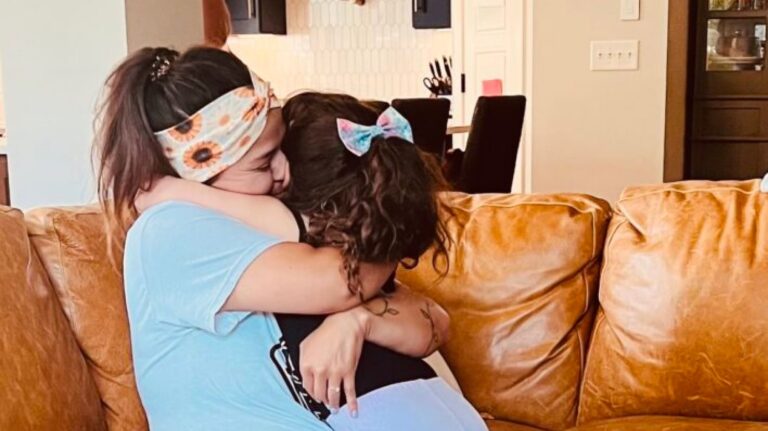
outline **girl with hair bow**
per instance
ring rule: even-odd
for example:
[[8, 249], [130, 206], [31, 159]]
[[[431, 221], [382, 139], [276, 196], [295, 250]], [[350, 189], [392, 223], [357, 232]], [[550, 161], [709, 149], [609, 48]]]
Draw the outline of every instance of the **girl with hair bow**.
[[380, 115], [348, 96], [307, 93], [292, 98], [283, 109], [269, 87], [232, 54], [213, 48], [194, 48], [182, 54], [166, 49], [145, 49], [128, 58], [110, 77], [98, 144], [101, 201], [114, 224], [128, 230], [124, 258], [124, 277], [138, 390], [153, 430], [238, 429], [291, 430], [487, 430], [481, 418], [466, 400], [446, 385], [419, 357], [432, 353], [445, 338], [449, 318], [438, 304], [391, 281], [396, 262], [412, 265], [432, 246], [438, 263], [449, 242], [438, 214], [441, 179], [435, 165], [414, 146], [408, 123], [393, 110]]

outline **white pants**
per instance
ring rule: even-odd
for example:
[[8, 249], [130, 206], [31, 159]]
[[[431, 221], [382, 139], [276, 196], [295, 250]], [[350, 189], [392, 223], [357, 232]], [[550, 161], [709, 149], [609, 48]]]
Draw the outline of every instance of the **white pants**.
[[487, 426], [469, 402], [440, 378], [426, 380], [418, 380], [391, 385], [366, 394], [358, 399], [359, 413], [358, 418], [351, 418], [346, 406], [341, 408], [339, 412], [330, 416], [327, 421], [333, 431], [488, 431]]

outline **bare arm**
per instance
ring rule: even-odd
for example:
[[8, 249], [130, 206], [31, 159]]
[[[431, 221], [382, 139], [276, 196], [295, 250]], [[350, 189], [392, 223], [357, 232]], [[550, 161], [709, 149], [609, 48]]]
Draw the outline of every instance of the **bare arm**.
[[320, 326], [301, 343], [300, 366], [304, 386], [313, 398], [335, 408], [339, 406], [340, 390], [343, 386], [349, 408], [354, 416], [358, 408], [355, 385], [355, 375], [364, 340], [377, 344], [403, 354], [417, 357], [429, 355], [447, 338], [449, 318], [446, 312], [432, 300], [415, 293], [403, 286], [399, 286], [395, 293], [385, 298], [378, 298], [345, 312], [336, 313], [326, 318]]
[[450, 317], [444, 309], [433, 300], [415, 292], [400, 283], [393, 294], [383, 294], [347, 312], [355, 313], [368, 322], [366, 336], [367, 341], [409, 356], [418, 357], [425, 357], [432, 353], [447, 340], [449, 332]]
[[[260, 311], [280, 313], [313, 314], [330, 314], [350, 309], [362, 303], [360, 297], [349, 290], [347, 286], [347, 280], [342, 268], [342, 257], [340, 251], [334, 248], [326, 247], [316, 249], [306, 244], [292, 243], [284, 243], [275, 246], [261, 254], [247, 269], [222, 309], [226, 311]], [[368, 299], [377, 295], [394, 270], [397, 264], [378, 264], [360, 263], [360, 278], [363, 298]]]
[[266, 195], [248, 195], [230, 192], [195, 182], [172, 177], [163, 177], [154, 182], [150, 191], [141, 193], [136, 202], [138, 210], [142, 212], [155, 205], [170, 201], [183, 201], [211, 209], [241, 221], [257, 230], [270, 234], [284, 240], [297, 241], [299, 231], [294, 218], [289, 209], [280, 201], [274, 197]]
[[[340, 250], [330, 247], [314, 248], [305, 244], [287, 242], [273, 246], [253, 261], [243, 275], [222, 309], [224, 311], [252, 311], [305, 314], [329, 314], [350, 309], [361, 303], [361, 298], [348, 290], [346, 275], [343, 270], [343, 260]], [[287, 241], [297, 241], [299, 232], [294, 217], [284, 204], [272, 196], [247, 195], [220, 190], [202, 184], [170, 177], [165, 177], [155, 182], [151, 190], [142, 194], [136, 202], [140, 211], [163, 202], [172, 201], [183, 201], [206, 207], [239, 220], [255, 229]], [[395, 268], [396, 263], [380, 264], [360, 263], [360, 278], [363, 300], [376, 296]]]

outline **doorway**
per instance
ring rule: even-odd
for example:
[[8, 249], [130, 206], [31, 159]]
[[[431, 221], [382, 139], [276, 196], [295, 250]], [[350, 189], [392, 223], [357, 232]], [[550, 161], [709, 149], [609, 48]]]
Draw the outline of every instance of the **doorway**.
[[[530, 95], [530, 77], [527, 70], [530, 60], [527, 44], [532, 36], [530, 25], [534, 0], [452, 0], [452, 26], [454, 34], [453, 49], [457, 70], [463, 71], [464, 80], [463, 92], [460, 85], [454, 85], [452, 125], [470, 125], [478, 98], [490, 87], [505, 95], [528, 95], [528, 109], [524, 131], [517, 160], [512, 187], [512, 193], [530, 192], [530, 109], [532, 102]], [[464, 136], [456, 136], [453, 145], [464, 149]]]

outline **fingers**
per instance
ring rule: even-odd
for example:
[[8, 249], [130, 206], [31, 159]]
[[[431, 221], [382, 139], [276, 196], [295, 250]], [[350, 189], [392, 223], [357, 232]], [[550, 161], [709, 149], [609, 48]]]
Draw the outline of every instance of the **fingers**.
[[346, 396], [346, 405], [352, 417], [355, 418], [358, 416], [358, 403], [356, 395], [355, 380], [355, 373], [353, 372], [347, 375], [343, 380], [345, 396]]
[[325, 373], [319, 373], [314, 376], [314, 383], [312, 396], [317, 401], [327, 405], [328, 401], [327, 377]]
[[315, 387], [316, 383], [319, 379], [319, 376], [315, 372], [315, 371], [307, 367], [301, 370], [302, 382], [304, 387], [307, 392], [311, 397], [319, 402], [322, 402], [323, 394], [318, 394]]
[[302, 382], [303, 386], [310, 396], [314, 397], [313, 390], [314, 392], [314, 376], [312, 372], [308, 370], [302, 370], [301, 372]]
[[341, 393], [341, 387], [342, 381], [341, 377], [337, 375], [338, 376], [331, 376], [328, 380], [327, 406], [332, 409], [334, 413], [339, 409]]

